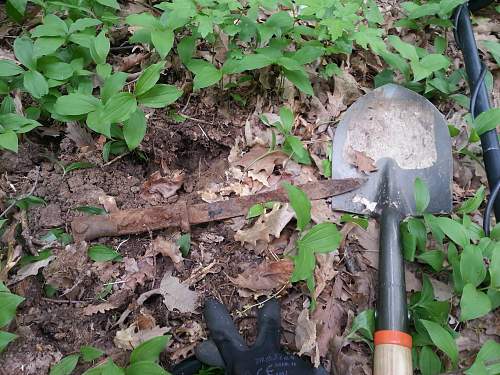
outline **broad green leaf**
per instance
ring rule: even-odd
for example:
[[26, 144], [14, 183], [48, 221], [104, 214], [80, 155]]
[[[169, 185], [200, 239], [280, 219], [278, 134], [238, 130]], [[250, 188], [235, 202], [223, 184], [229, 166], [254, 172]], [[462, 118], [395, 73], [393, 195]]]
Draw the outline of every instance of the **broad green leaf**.
[[468, 199], [464, 202], [463, 202], [461, 206], [458, 210], [459, 213], [466, 214], [471, 213], [477, 210], [483, 201], [485, 197], [485, 187], [481, 186], [476, 192], [473, 197]]
[[391, 44], [398, 52], [402, 57], [408, 60], [414, 61], [418, 61], [419, 59], [415, 46], [411, 44], [402, 41], [398, 36], [391, 35], [387, 37], [389, 38], [388, 39]]
[[91, 206], [80, 206], [74, 209], [77, 210], [77, 211], [93, 215], [104, 215], [107, 213], [103, 208]]
[[227, 59], [223, 66], [222, 70], [224, 74], [231, 74], [240, 73], [249, 70], [256, 70], [270, 65], [274, 63], [274, 60], [267, 56], [263, 54], [250, 54], [248, 55], [244, 55], [240, 60], [234, 59]]
[[36, 39], [33, 45], [33, 50], [34, 58], [38, 59], [39, 57], [50, 55], [56, 52], [65, 42], [65, 38], [59, 37], [43, 37]]
[[432, 348], [428, 346], [423, 346], [419, 354], [419, 368], [422, 375], [437, 375], [441, 374], [441, 370], [442, 366], [440, 359], [432, 349]]
[[112, 71], [112, 66], [109, 64], [107, 63], [103, 63], [105, 64], [97, 64], [96, 67], [96, 71], [98, 75], [102, 80], [106, 80], [111, 75]]
[[435, 220], [441, 229], [446, 235], [449, 238], [458, 245], [464, 247], [469, 244], [469, 240], [466, 232], [462, 225], [458, 222], [452, 219], [445, 217], [436, 217]]
[[[104, 135], [108, 138], [111, 138], [111, 123], [104, 119], [104, 108], [100, 104], [95, 111], [89, 113], [87, 117], [86, 122], [87, 126], [92, 130], [96, 132]], [[104, 153], [104, 148], [103, 151]]]
[[430, 250], [416, 257], [419, 261], [428, 264], [437, 272], [441, 271], [443, 267], [443, 263], [445, 258], [445, 255], [443, 251], [439, 250]]
[[437, 222], [435, 216], [431, 214], [427, 214], [423, 213], [425, 225], [431, 230], [434, 239], [439, 245], [441, 247], [445, 238], [445, 235], [441, 228]]
[[301, 248], [310, 250], [316, 253], [328, 253], [338, 249], [342, 237], [335, 224], [326, 221], [325, 223], [317, 224], [306, 233], [297, 243]]
[[485, 315], [490, 312], [492, 307], [491, 302], [489, 298], [486, 294], [481, 291], [477, 290], [474, 285], [469, 283], [464, 286], [460, 303], [460, 321], [465, 321], [475, 319]]
[[282, 185], [287, 191], [288, 197], [290, 204], [294, 210], [297, 221], [297, 227], [301, 232], [308, 225], [311, 219], [311, 203], [305, 192], [298, 187], [294, 186], [287, 182]]
[[355, 333], [360, 332], [362, 336], [369, 340], [373, 340], [373, 334], [375, 330], [375, 313], [373, 309], [367, 309], [358, 314], [355, 318], [352, 325], [350, 332], [347, 337], [347, 339], [351, 338]]
[[181, 235], [177, 242], [177, 244], [183, 256], [183, 257], [187, 257], [189, 253], [191, 245], [191, 235], [188, 233]]
[[139, 96], [146, 93], [148, 91], [156, 84], [160, 77], [160, 73], [164, 66], [164, 62], [160, 62], [152, 65], [145, 69], [139, 78], [135, 87], [135, 91], [134, 92], [136, 96]]
[[294, 119], [294, 115], [292, 111], [287, 107], [281, 107], [280, 110], [280, 117], [282, 125], [286, 132], [287, 133], [291, 133], [292, 129], [293, 129]]
[[222, 72], [210, 63], [204, 60], [196, 59], [198, 60], [193, 60], [187, 65], [188, 69], [195, 73], [195, 76], [193, 82], [193, 89], [196, 90], [203, 88], [208, 87], [220, 81], [222, 77]]
[[417, 247], [417, 240], [416, 236], [409, 231], [408, 221], [403, 221], [400, 226], [400, 231], [402, 240], [403, 250], [403, 255], [405, 260], [412, 262], [415, 260], [415, 256]]
[[29, 196], [16, 201], [16, 205], [19, 209], [24, 210], [26, 210], [36, 205], [44, 205], [46, 204], [45, 200], [39, 197], [32, 195]]
[[123, 126], [123, 135], [128, 146], [129, 150], [133, 150], [140, 144], [144, 137], [146, 133], [147, 121], [144, 113], [141, 109], [137, 109], [130, 117], [130, 118], [124, 121]]
[[426, 250], [427, 234], [426, 228], [423, 220], [419, 218], [412, 217], [407, 220], [408, 222], [408, 229], [410, 233], [416, 238], [416, 244], [418, 252], [423, 252]]
[[69, 29], [69, 33], [73, 33], [75, 32], [82, 31], [88, 28], [97, 26], [101, 24], [102, 22], [96, 19], [92, 18], [80, 18], [70, 25]]
[[47, 14], [44, 19], [42, 24], [34, 28], [31, 32], [31, 36], [35, 38], [50, 36], [55, 37], [65, 37], [68, 32], [68, 28], [65, 22], [60, 18], [53, 14]]
[[90, 95], [86, 95], [78, 93], [71, 93], [71, 94], [64, 96], [59, 97], [54, 105], [54, 109], [58, 114], [67, 116], [76, 115], [82, 115], [96, 110], [101, 102], [96, 98]]
[[438, 324], [432, 321], [421, 319], [418, 321], [423, 325], [432, 341], [437, 347], [449, 357], [453, 365], [456, 366], [458, 359], [458, 350], [457, 345], [454, 339], [448, 331]]
[[490, 277], [490, 286], [499, 290], [500, 290], [500, 249], [497, 245], [493, 250], [489, 267]]
[[90, 362], [100, 357], [105, 353], [101, 350], [97, 348], [90, 346], [82, 346], [80, 349], [80, 353], [82, 356], [82, 360], [85, 362]]
[[2, 331], [0, 331], [0, 354], [8, 345], [8, 344], [17, 338], [17, 335], [8, 332]]
[[131, 14], [127, 16], [125, 20], [129, 25], [142, 27], [148, 30], [158, 29], [163, 26], [157, 17], [153, 16], [151, 13], [145, 12], [143, 13], [135, 14]]
[[306, 72], [298, 70], [293, 71], [283, 68], [283, 73], [287, 79], [293, 83], [298, 89], [308, 95], [315, 95], [310, 81], [308, 76]]
[[265, 209], [263, 204], [255, 204], [249, 208], [246, 218], [249, 219], [254, 218], [259, 216], [265, 212]]
[[49, 375], [69, 375], [72, 373], [76, 366], [80, 357], [78, 354], [73, 354], [64, 358], [51, 368]]
[[480, 42], [488, 50], [495, 60], [498, 65], [500, 65], [500, 43], [496, 41], [485, 40]]
[[182, 96], [183, 92], [175, 86], [166, 84], [156, 84], [150, 89], [146, 92], [138, 97], [137, 99], [139, 103], [147, 107], [156, 108], [162, 108], [167, 106], [175, 102], [178, 98]]
[[460, 272], [464, 283], [469, 283], [476, 287], [482, 283], [486, 276], [486, 268], [483, 259], [483, 255], [479, 247], [472, 245], [467, 245], [463, 250], [460, 259]]
[[24, 15], [27, 3], [27, 0], [7, 0], [5, 7], [8, 16], [14, 20], [19, 23], [21, 23]]
[[115, 0], [95, 0], [100, 4], [118, 10], [120, 9], [120, 7], [119, 3]]
[[115, 94], [121, 91], [126, 82], [127, 78], [127, 74], [123, 72], [116, 72], [108, 77], [105, 81], [102, 87], [101, 92], [101, 100], [105, 103]]
[[289, 56], [299, 64], [302, 65], [308, 64], [313, 62], [323, 55], [324, 51], [323, 48], [312, 46], [306, 45], [295, 52]]
[[288, 154], [296, 161], [302, 164], [309, 165], [311, 164], [311, 160], [308, 152], [298, 137], [291, 135], [285, 137], [283, 145], [283, 151]]
[[135, 98], [133, 94], [126, 92], [120, 92], [120, 93], [113, 95], [106, 103], [103, 111], [102, 120], [107, 123], [118, 123], [127, 120], [131, 114], [135, 112], [137, 108], [137, 103]]
[[24, 69], [18, 65], [13, 61], [9, 60], [1, 59], [0, 62], [0, 77], [8, 77], [18, 75], [24, 72]]
[[89, 258], [96, 262], [117, 261], [122, 261], [122, 256], [114, 249], [104, 245], [94, 245], [89, 248], [88, 253]]
[[177, 50], [179, 57], [181, 60], [183, 64], [187, 64], [192, 60], [193, 52], [194, 54], [196, 40], [195, 37], [191, 36], [185, 36], [177, 45]]
[[101, 31], [93, 40], [90, 47], [90, 53], [93, 60], [98, 64], [106, 64], [106, 59], [110, 49], [110, 41], [106, 36], [104, 31]]
[[462, 278], [460, 267], [460, 258], [456, 247], [452, 242], [448, 246], [448, 261], [452, 267], [452, 278], [454, 286], [455, 293], [461, 293], [462, 289], [465, 284]]
[[161, 336], [155, 337], [142, 343], [133, 350], [130, 357], [130, 363], [132, 364], [143, 361], [152, 362], [157, 362], [159, 359], [159, 355], [165, 350], [166, 346], [169, 341], [171, 336]]
[[427, 186], [425, 182], [418, 177], [414, 180], [414, 190], [415, 204], [417, 212], [421, 214], [425, 211], [430, 201], [430, 194]]
[[168, 375], [170, 374], [157, 364], [152, 362], [144, 361], [134, 363], [127, 367], [125, 371], [126, 375]]
[[26, 90], [35, 98], [39, 99], [44, 96], [48, 94], [49, 89], [48, 84], [44, 76], [37, 71], [26, 71], [23, 76], [23, 85]]
[[6, 149], [17, 153], [18, 151], [18, 138], [16, 133], [15, 133], [11, 130], [7, 130], [2, 133], [0, 133], [0, 148]]
[[356, 215], [346, 214], [342, 214], [340, 218], [340, 223], [343, 223], [348, 222], [357, 224], [357, 225], [366, 230], [367, 229], [369, 224], [368, 219], [364, 218], [365, 217], [360, 217]]
[[71, 163], [66, 166], [64, 166], [64, 172], [65, 174], [75, 170], [92, 168], [96, 166], [92, 163], [86, 162], [73, 162], [75, 163]]
[[52, 63], [47, 65], [44, 69], [44, 75], [49, 78], [61, 81], [65, 80], [71, 77], [74, 72], [73, 68], [70, 64], [61, 62]]
[[294, 269], [291, 278], [291, 282], [295, 282], [303, 280], [307, 280], [314, 275], [315, 263], [316, 262], [314, 253], [311, 248], [307, 248], [301, 247], [299, 242], [298, 247], [298, 255], [293, 258], [294, 264]]
[[22, 257], [17, 264], [17, 266], [22, 267], [26, 266], [26, 265], [40, 261], [47, 259], [53, 255], [52, 251], [51, 249], [48, 249], [41, 251], [35, 256], [31, 255], [27, 255]]
[[15, 294], [9, 292], [7, 288], [2, 284], [2, 288], [0, 291], [0, 328], [8, 325], [12, 320], [15, 316], [17, 306], [24, 301], [24, 298]]
[[500, 108], [494, 108], [482, 113], [474, 119], [474, 128], [479, 136], [491, 130], [494, 130], [500, 123]]
[[174, 41], [174, 34], [172, 30], [153, 30], [151, 33], [151, 40], [155, 48], [162, 59], [166, 57], [172, 48]]
[[119, 367], [113, 362], [111, 358], [109, 358], [107, 362], [103, 364], [85, 371], [82, 375], [125, 375], [125, 371]]
[[432, 72], [439, 71], [437, 70], [445, 69], [449, 66], [450, 62], [448, 58], [446, 56], [439, 54], [431, 54], [424, 56], [419, 62]]
[[14, 52], [17, 59], [19, 61], [25, 66], [30, 69], [36, 70], [36, 61], [34, 58], [33, 48], [33, 44], [32, 40], [26, 37], [17, 37], [14, 42]]

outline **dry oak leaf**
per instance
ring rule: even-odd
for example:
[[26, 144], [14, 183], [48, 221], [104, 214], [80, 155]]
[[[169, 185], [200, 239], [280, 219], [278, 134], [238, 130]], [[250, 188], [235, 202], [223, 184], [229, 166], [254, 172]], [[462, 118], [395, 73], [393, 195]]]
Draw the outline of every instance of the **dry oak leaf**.
[[272, 235], [276, 238], [280, 237], [281, 232], [294, 216], [294, 211], [290, 208], [288, 203], [283, 204], [276, 202], [273, 207], [272, 211], [259, 217], [253, 226], [247, 229], [237, 231], [234, 237], [236, 241], [240, 241], [242, 244], [247, 243], [256, 246], [259, 240], [268, 243], [271, 241], [270, 235]]
[[239, 287], [251, 290], [256, 292], [269, 291], [269, 292], [286, 284], [289, 280], [293, 270], [293, 262], [288, 259], [284, 259], [277, 261], [270, 261], [266, 260], [256, 266], [249, 268], [235, 278], [228, 277], [232, 283]]
[[316, 323], [309, 318], [309, 308], [305, 307], [301, 312], [298, 317], [295, 331], [295, 344], [299, 351], [298, 355], [306, 354], [310, 356], [313, 363], [315, 367], [319, 367], [320, 361], [316, 333]]
[[369, 173], [377, 170], [377, 168], [374, 163], [375, 163], [375, 161], [364, 153], [356, 150], [353, 150], [354, 154], [354, 160], [353, 165], [355, 165], [358, 169], [359, 170], [366, 173]]
[[143, 285], [148, 280], [154, 279], [156, 272], [155, 262], [153, 257], [145, 256], [138, 260], [133, 259], [135, 258], [126, 257], [122, 260], [125, 267], [126, 274], [122, 277], [126, 281], [125, 286], [131, 290], [135, 290], [137, 285]]
[[99, 313], [104, 313], [108, 311], [116, 308], [119, 307], [112, 303], [105, 302], [98, 305], [89, 305], [82, 309], [83, 315], [88, 316], [93, 315]]
[[171, 259], [173, 263], [176, 270], [181, 271], [184, 269], [183, 258], [178, 244], [170, 239], [167, 239], [161, 236], [157, 236], [151, 243], [153, 254], [161, 254]]
[[141, 306], [150, 296], [159, 294], [163, 296], [163, 302], [170, 311], [174, 311], [175, 308], [182, 313], [194, 312], [198, 304], [198, 300], [199, 296], [197, 292], [190, 290], [188, 285], [181, 283], [177, 277], [172, 276], [168, 270], [161, 280], [160, 287], [144, 293], [138, 298], [137, 303]]
[[119, 348], [128, 350], [132, 350], [143, 342], [155, 337], [161, 336], [170, 331], [170, 327], [162, 327], [156, 326], [150, 329], [139, 330], [136, 323], [132, 323], [128, 328], [117, 331], [116, 335], [114, 339], [114, 344]]
[[267, 149], [261, 146], [254, 146], [250, 151], [243, 155], [240, 159], [233, 163], [233, 165], [241, 166], [246, 170], [254, 172], [254, 174], [258, 174], [259, 172], [264, 171], [267, 176], [270, 176], [273, 172], [276, 165], [282, 165], [289, 157], [284, 152], [280, 151], [274, 151], [269, 154]]
[[154, 172], [142, 186], [142, 190], [141, 194], [144, 199], [148, 199], [153, 198], [158, 194], [164, 199], [166, 199], [176, 194], [176, 193], [182, 186], [184, 182], [185, 178], [185, 174], [181, 171], [175, 170], [168, 176], [163, 176], [160, 171]]

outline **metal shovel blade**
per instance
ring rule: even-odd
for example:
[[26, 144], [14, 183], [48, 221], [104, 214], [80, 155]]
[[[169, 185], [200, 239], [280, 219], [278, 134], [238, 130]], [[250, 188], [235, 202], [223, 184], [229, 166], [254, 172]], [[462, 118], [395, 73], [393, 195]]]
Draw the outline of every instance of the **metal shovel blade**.
[[[451, 191], [452, 169], [451, 141], [446, 123], [441, 113], [425, 98], [410, 90], [398, 85], [388, 84], [373, 91], [357, 100], [348, 110], [336, 130], [333, 141], [332, 178], [368, 177], [368, 181], [359, 188], [351, 192], [333, 197], [332, 202], [333, 209], [354, 213], [376, 215], [387, 205], [395, 207], [405, 216], [415, 215], [414, 180], [419, 176], [427, 185], [431, 197], [427, 212], [432, 213], [443, 213], [450, 212], [452, 207]], [[374, 160], [377, 170], [368, 174], [361, 172], [356, 164], [357, 156]]]
[[408, 333], [408, 318], [403, 258], [400, 237], [400, 223], [405, 217], [416, 214], [414, 191], [415, 178], [419, 177], [429, 187], [430, 201], [426, 212], [441, 213], [452, 211], [451, 191], [452, 169], [451, 141], [446, 123], [442, 115], [427, 99], [401, 86], [390, 84], [379, 88], [362, 97], [349, 108], [334, 134], [332, 164], [333, 178], [368, 177], [368, 181], [357, 190], [332, 198], [332, 208], [339, 210], [377, 216], [380, 221], [380, 243], [374, 365], [374, 375], [408, 375], [412, 373], [411, 347], [411, 337]]

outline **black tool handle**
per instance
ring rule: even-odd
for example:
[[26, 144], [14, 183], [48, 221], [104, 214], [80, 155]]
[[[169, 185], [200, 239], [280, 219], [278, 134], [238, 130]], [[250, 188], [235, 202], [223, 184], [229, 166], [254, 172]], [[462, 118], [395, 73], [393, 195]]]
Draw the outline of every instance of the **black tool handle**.
[[400, 238], [400, 224], [402, 216], [398, 209], [387, 205], [382, 211], [380, 221], [380, 242], [378, 288], [375, 342], [374, 375], [407, 375], [412, 374], [411, 343], [411, 337], [408, 333], [408, 315], [407, 311], [404, 264]]
[[471, 11], [475, 11], [487, 6], [492, 3], [493, 3], [493, 0], [470, 0], [468, 3], [468, 7]]

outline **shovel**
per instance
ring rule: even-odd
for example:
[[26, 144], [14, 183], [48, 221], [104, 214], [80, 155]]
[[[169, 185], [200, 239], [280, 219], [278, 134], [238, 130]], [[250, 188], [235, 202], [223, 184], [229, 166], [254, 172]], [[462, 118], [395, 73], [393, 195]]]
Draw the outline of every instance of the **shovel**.
[[332, 198], [333, 209], [359, 214], [367, 214], [378, 217], [380, 222], [380, 244], [376, 320], [374, 364], [374, 375], [403, 375], [412, 374], [412, 360], [411, 356], [412, 338], [408, 331], [404, 265], [400, 239], [400, 223], [405, 217], [416, 215], [414, 192], [414, 182], [417, 177], [424, 181], [430, 191], [430, 202], [427, 209], [428, 213], [441, 213], [450, 212], [452, 207], [451, 192], [452, 166], [451, 141], [446, 123], [442, 115], [427, 99], [401, 86], [388, 84], [373, 91], [357, 100], [348, 110], [336, 130], [333, 139], [333, 157], [332, 164], [333, 178], [356, 178], [369, 176], [367, 182], [356, 190]]

